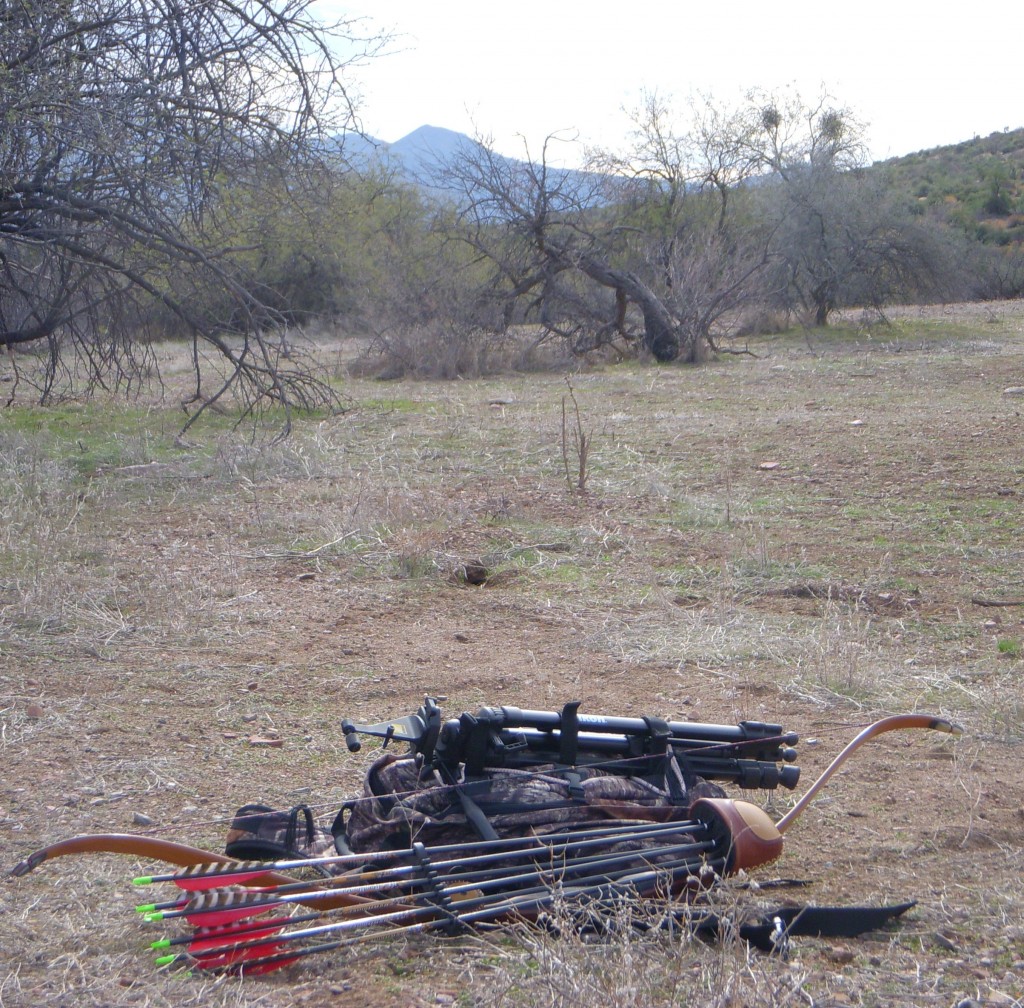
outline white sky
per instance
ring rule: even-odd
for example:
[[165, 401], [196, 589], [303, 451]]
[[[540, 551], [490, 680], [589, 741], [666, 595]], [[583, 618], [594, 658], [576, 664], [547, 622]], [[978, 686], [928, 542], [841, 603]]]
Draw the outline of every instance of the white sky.
[[703, 92], [728, 105], [753, 86], [773, 90], [793, 85], [807, 100], [817, 97], [822, 87], [866, 122], [871, 156], [880, 159], [1024, 125], [1024, 0], [994, 0], [951, 6], [894, 0], [835, 5], [826, 0], [776, 0], [705, 3], [623, 0], [513, 0], [501, 3], [478, 0], [318, 0], [323, 16], [366, 17], [368, 26], [395, 32], [390, 55], [378, 57], [355, 71], [365, 131], [391, 143], [424, 124], [490, 135], [498, 152], [522, 156], [522, 134], [535, 150], [548, 133], [574, 129], [584, 143], [621, 149], [629, 126], [622, 107], [635, 107], [643, 89], [676, 98], [681, 109], [690, 92]]

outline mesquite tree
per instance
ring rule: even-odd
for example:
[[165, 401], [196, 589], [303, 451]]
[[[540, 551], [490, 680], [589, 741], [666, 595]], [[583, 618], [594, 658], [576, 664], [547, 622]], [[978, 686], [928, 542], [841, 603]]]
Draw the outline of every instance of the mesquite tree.
[[754, 163], [740, 154], [728, 122], [709, 116], [689, 133], [671, 133], [666, 108], [652, 98], [637, 117], [637, 140], [626, 156], [595, 156], [590, 172], [570, 172], [550, 166], [552, 136], [536, 156], [514, 161], [494, 154], [483, 144], [468, 144], [445, 164], [447, 186], [460, 194], [461, 216], [456, 234], [492, 266], [489, 286], [480, 295], [502, 304], [505, 323], [539, 324], [543, 336], [562, 337], [577, 354], [610, 343], [628, 351], [643, 348], [659, 361], [699, 361], [719, 346], [715, 332], [726, 328], [722, 321], [763, 292], [762, 279], [768, 260], [767, 234], [749, 217], [750, 198], [741, 188]]
[[826, 95], [809, 105], [796, 97], [753, 92], [748, 98], [743, 145], [745, 154], [762, 173], [758, 191], [760, 215], [772, 230], [773, 273], [785, 307], [805, 310], [816, 326], [826, 326], [833, 311], [843, 306], [860, 305], [881, 308], [897, 297], [922, 294], [939, 297], [949, 283], [949, 246], [925, 220], [913, 217], [887, 187], [883, 176], [865, 173], [864, 127], [849, 110], [835, 105]]
[[[81, 379], [109, 386], [138, 383], [146, 363], [145, 326], [157, 315], [193, 340], [194, 400], [202, 406], [232, 390], [247, 410], [273, 401], [288, 407], [329, 403], [335, 396], [327, 383], [279, 354], [270, 335], [278, 315], [246, 277], [246, 263], [211, 225], [221, 187], [253, 176], [290, 178], [316, 151], [325, 152], [321, 138], [353, 120], [342, 71], [373, 49], [375, 41], [355, 41], [351, 24], [322, 25], [312, 16], [310, 0], [9, 0], [0, 4], [0, 317], [0, 347], [44, 346], [48, 363], [36, 389], [45, 401], [60, 385]], [[202, 358], [214, 360], [212, 380]], [[222, 295], [207, 297], [212, 284]]]

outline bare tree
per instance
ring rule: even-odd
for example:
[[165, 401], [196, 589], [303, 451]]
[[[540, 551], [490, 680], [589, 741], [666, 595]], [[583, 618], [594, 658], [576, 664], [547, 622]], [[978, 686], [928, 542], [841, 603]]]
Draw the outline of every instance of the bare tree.
[[[139, 381], [147, 351], [142, 337], [154, 303], [192, 340], [195, 375], [193, 399], [201, 408], [232, 390], [247, 412], [273, 401], [289, 409], [333, 402], [335, 394], [327, 383], [281, 356], [270, 335], [278, 314], [246, 280], [245, 260], [210, 227], [224, 182], [278, 172], [287, 178], [316, 153], [327, 153], [323, 137], [354, 121], [342, 73], [378, 43], [357, 41], [353, 24], [322, 25], [312, 16], [312, 0], [10, 0], [0, 4], [0, 113], [6, 126], [0, 137], [0, 346], [45, 345], [48, 365], [38, 391], [44, 400], [83, 369], [88, 383], [128, 387]], [[207, 355], [222, 363], [208, 388], [201, 361]], [[223, 298], [195, 297], [215, 284]]]
[[552, 167], [550, 157], [558, 137], [549, 137], [537, 156], [515, 161], [493, 154], [484, 143], [468, 145], [445, 165], [449, 187], [459, 192], [461, 209], [458, 233], [492, 267], [489, 284], [479, 295], [501, 303], [505, 325], [515, 322], [539, 324], [544, 338], [554, 336], [565, 340], [576, 354], [607, 344], [646, 350], [659, 361], [701, 361], [713, 343], [710, 331], [715, 320], [735, 307], [763, 266], [763, 258], [736, 244], [728, 235], [726, 206], [736, 183], [712, 165], [699, 174], [709, 188], [691, 188], [689, 149], [663, 131], [660, 111], [652, 106], [644, 127], [644, 145], [633, 159], [594, 158], [592, 171], [574, 172]]
[[855, 304], [881, 308], [901, 296], [940, 294], [947, 272], [947, 246], [925, 222], [915, 218], [892, 195], [881, 175], [865, 173], [864, 127], [848, 109], [836, 105], [826, 94], [810, 105], [797, 97], [755, 93], [749, 95], [744, 145], [748, 157], [762, 172], [758, 190], [763, 217], [772, 230], [776, 284], [787, 307], [808, 310], [816, 325], [824, 326], [836, 308]]
[[740, 113], [720, 107], [704, 95], [691, 99], [683, 117], [657, 94], [647, 94], [634, 116], [633, 143], [625, 154], [607, 162], [618, 174], [630, 180], [631, 208], [626, 218], [635, 254], [649, 264], [649, 274], [674, 320], [682, 359], [695, 363], [711, 352], [729, 350], [722, 342], [745, 306], [765, 301], [767, 270], [772, 257], [771, 232], [757, 217], [748, 183], [761, 169], [747, 142], [748, 121]]

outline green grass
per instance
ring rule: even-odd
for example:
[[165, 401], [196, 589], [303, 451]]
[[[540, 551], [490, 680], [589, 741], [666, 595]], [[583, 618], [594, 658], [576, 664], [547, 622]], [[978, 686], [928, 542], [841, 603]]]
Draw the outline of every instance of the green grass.
[[358, 408], [381, 413], [406, 413], [411, 414], [425, 412], [425, 403], [418, 399], [397, 396], [393, 398], [381, 397], [361, 399], [358, 403]]

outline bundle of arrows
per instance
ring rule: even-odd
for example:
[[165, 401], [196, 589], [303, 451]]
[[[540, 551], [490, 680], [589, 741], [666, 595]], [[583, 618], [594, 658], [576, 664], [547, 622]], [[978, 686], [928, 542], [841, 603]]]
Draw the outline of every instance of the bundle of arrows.
[[[460, 803], [468, 835], [457, 842], [423, 842], [413, 831], [400, 849], [349, 851], [342, 842], [332, 856], [248, 862], [158, 839], [115, 834], [76, 837], [36, 851], [11, 871], [19, 877], [59, 854], [110, 851], [164, 860], [184, 870], [134, 878], [135, 886], [173, 883], [177, 896], [137, 907], [148, 922], [170, 922], [184, 930], [153, 942], [158, 964], [219, 973], [262, 974], [286, 967], [308, 956], [361, 943], [429, 931], [456, 932], [488, 922], [541, 918], [556, 902], [577, 901], [597, 908], [628, 899], [687, 895], [705, 889], [718, 879], [771, 862], [782, 854], [784, 834], [841, 764], [865, 741], [894, 729], [925, 728], [958, 735], [961, 729], [940, 717], [897, 714], [867, 727], [849, 744], [778, 823], [754, 803], [722, 797], [701, 796], [677, 807], [653, 806], [646, 815], [624, 815], [622, 804], [601, 804], [605, 817], [556, 829], [498, 836], [473, 799], [473, 782], [489, 780], [496, 767], [512, 768], [516, 774], [567, 772], [570, 779], [593, 768], [642, 778], [669, 757], [689, 782], [699, 778], [738, 781], [745, 787], [795, 787], [799, 772], [792, 764], [797, 737], [778, 726], [751, 722], [728, 726], [579, 715], [575, 703], [556, 713], [492, 707], [445, 723], [430, 697], [417, 714], [376, 725], [342, 724], [351, 751], [360, 750], [360, 733], [408, 743], [417, 766], [434, 774], [438, 788], [450, 788]], [[858, 911], [851, 917], [804, 908], [798, 915], [776, 913], [747, 925], [747, 938], [764, 948], [778, 949], [789, 933], [856, 933], [902, 913], [910, 904]], [[688, 925], [714, 930], [716, 918], [687, 909]]]

